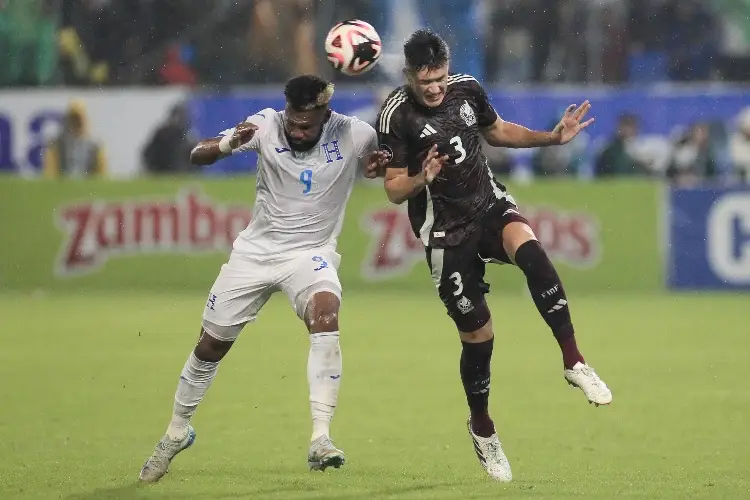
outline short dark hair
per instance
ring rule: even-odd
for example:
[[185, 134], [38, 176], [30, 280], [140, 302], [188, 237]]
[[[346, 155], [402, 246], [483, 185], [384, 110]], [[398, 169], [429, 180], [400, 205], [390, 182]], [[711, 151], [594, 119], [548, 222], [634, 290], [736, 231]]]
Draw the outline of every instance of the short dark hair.
[[419, 71], [425, 68], [432, 69], [436, 69], [445, 65], [448, 61], [450, 56], [448, 45], [440, 36], [428, 29], [421, 29], [413, 33], [408, 39], [404, 45], [404, 54], [407, 66], [411, 69]]
[[314, 109], [323, 108], [327, 106], [333, 93], [333, 84], [315, 75], [301, 75], [291, 79], [285, 84], [284, 93], [287, 104], [293, 109], [297, 111], [308, 111]]

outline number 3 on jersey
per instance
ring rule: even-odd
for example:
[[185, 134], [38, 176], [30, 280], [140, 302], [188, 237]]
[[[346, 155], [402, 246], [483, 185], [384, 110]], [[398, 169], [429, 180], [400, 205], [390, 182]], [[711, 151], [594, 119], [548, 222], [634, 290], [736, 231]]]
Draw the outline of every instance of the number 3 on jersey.
[[306, 195], [311, 191], [312, 185], [312, 177], [313, 173], [311, 169], [306, 169], [301, 172], [299, 180], [304, 185], [303, 194]]
[[461, 138], [459, 136], [455, 136], [449, 140], [450, 144], [453, 145], [456, 150], [461, 155], [455, 160], [455, 164], [461, 163], [466, 157], [466, 152], [462, 144]]

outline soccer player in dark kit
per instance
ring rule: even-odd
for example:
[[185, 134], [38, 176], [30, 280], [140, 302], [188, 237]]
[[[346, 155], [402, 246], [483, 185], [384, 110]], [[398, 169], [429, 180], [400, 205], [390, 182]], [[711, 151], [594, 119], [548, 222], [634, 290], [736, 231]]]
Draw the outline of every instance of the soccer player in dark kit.
[[566, 144], [594, 120], [582, 121], [590, 107], [589, 101], [568, 108], [558, 125], [550, 132], [534, 131], [501, 119], [491, 104], [482, 86], [470, 75], [449, 73], [449, 48], [439, 36], [428, 30], [421, 30], [412, 34], [404, 46], [407, 84], [395, 90], [384, 102], [377, 122], [380, 144], [390, 157], [385, 179], [385, 189], [391, 202], [398, 204], [408, 200], [408, 212], [413, 231], [425, 245], [427, 259], [438, 294], [457, 327], [462, 345], [460, 373], [470, 410], [468, 428], [480, 463], [491, 477], [500, 481], [511, 481], [511, 470], [488, 412], [491, 358], [494, 338], [490, 313], [484, 298], [490, 287], [484, 282], [485, 264], [490, 262], [512, 264], [523, 270], [534, 302], [540, 314], [550, 328], [562, 351], [565, 378], [570, 385], [580, 388], [590, 403], [606, 405], [612, 402], [611, 391], [586, 362], [578, 349], [565, 291], [554, 266], [505, 187], [494, 179], [480, 146], [480, 134], [494, 147], [526, 148]]

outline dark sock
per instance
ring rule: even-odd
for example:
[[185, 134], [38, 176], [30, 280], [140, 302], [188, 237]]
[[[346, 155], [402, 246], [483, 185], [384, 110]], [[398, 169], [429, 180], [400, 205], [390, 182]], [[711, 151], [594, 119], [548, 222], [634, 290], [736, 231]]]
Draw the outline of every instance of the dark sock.
[[515, 253], [515, 260], [517, 265], [524, 273], [527, 279], [528, 287], [538, 311], [552, 331], [561, 349], [565, 368], [570, 368], [578, 362], [584, 362], [584, 358], [579, 351], [577, 346], [566, 295], [560, 278], [549, 258], [539, 242], [535, 240], [530, 240], [520, 246]]
[[494, 341], [494, 338], [484, 342], [476, 343], [462, 342], [462, 352], [460, 362], [460, 373], [471, 414], [471, 422], [472, 430], [481, 437], [490, 437], [494, 432], [494, 426], [488, 412], [488, 406], [490, 383], [490, 367]]

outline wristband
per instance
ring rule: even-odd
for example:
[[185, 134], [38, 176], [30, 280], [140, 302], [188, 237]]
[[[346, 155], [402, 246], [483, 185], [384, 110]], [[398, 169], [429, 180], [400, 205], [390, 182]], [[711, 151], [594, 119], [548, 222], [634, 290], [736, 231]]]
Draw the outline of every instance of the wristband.
[[231, 154], [233, 149], [230, 143], [233, 135], [227, 134], [220, 139], [219, 144], [219, 149], [222, 154]]

